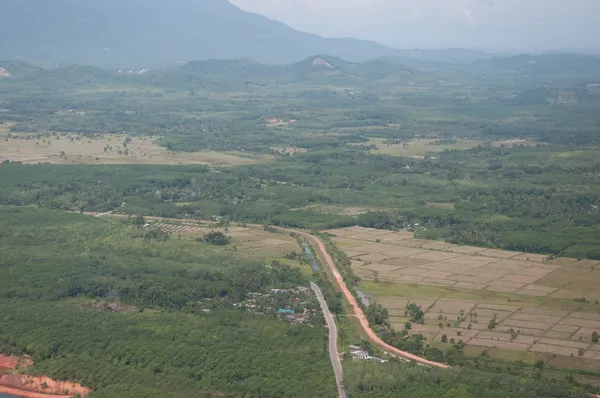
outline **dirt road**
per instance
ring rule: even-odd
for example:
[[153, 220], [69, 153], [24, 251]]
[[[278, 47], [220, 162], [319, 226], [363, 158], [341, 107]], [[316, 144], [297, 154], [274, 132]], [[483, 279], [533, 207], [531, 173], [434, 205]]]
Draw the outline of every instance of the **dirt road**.
[[[334, 282], [339, 288], [353, 309], [354, 315], [358, 320], [363, 331], [370, 341], [376, 345], [383, 351], [393, 356], [409, 360], [423, 365], [441, 368], [450, 368], [445, 364], [427, 360], [418, 356], [405, 351], [400, 350], [386, 343], [370, 328], [369, 323], [362, 309], [358, 304], [355, 298], [345, 283], [342, 276], [337, 269], [333, 260], [322, 241], [317, 237], [308, 233], [288, 228], [276, 227], [277, 229], [302, 236], [312, 242], [319, 250], [323, 259], [325, 259], [325, 264], [330, 270], [334, 278]], [[248, 225], [252, 227], [262, 227], [262, 225]], [[157, 216], [153, 218], [159, 219]]]
[[337, 327], [328, 307], [323, 295], [319, 287], [315, 283], [311, 282], [311, 287], [316, 295], [326, 320], [329, 331], [329, 352], [335, 375], [338, 392], [338, 396], [341, 398], [346, 398], [347, 396], [343, 386], [343, 377], [342, 368], [337, 349]]
[[410, 360], [427, 366], [431, 366], [441, 368], [449, 368], [448, 365], [428, 360], [407, 352], [398, 349], [386, 343], [370, 328], [369, 323], [362, 309], [358, 304], [355, 298], [346, 285], [341, 274], [338, 271], [332, 258], [327, 251], [322, 241], [315, 236], [295, 230], [280, 228], [279, 229], [299, 234], [308, 239], [316, 245], [325, 261], [326, 265], [331, 271], [334, 277], [334, 283], [338, 286], [353, 309], [354, 314], [359, 321], [364, 333], [368, 336], [369, 340], [376, 345], [382, 350], [387, 353], [394, 356]]

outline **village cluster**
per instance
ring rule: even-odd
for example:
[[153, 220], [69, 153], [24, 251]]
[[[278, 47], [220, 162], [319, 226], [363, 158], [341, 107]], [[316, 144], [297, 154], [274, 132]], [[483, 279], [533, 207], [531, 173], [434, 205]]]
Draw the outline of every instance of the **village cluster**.
[[292, 289], [272, 289], [267, 293], [262, 293], [252, 292], [247, 294], [246, 299], [241, 303], [233, 304], [237, 307], [244, 307], [248, 312], [269, 313], [274, 312], [288, 321], [295, 324], [309, 324], [317, 310], [318, 304], [314, 295], [309, 288], [300, 286]]

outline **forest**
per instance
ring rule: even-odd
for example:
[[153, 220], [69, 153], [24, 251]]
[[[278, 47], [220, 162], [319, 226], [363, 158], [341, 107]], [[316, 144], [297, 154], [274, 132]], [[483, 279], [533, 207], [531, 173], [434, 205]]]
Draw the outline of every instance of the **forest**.
[[[307, 281], [297, 269], [269, 267], [228, 254], [215, 254], [210, 244], [188, 239], [157, 240], [141, 236], [138, 228], [127, 221], [123, 224], [75, 214], [24, 207], [0, 207], [0, 268], [3, 272], [0, 287], [0, 353], [30, 355], [35, 364], [28, 371], [59, 379], [75, 380], [94, 389], [94, 397], [193, 397], [219, 394], [254, 397], [306, 396], [308, 390], [311, 396], [331, 397], [336, 391], [326, 345], [326, 334], [322, 319], [315, 328], [308, 325], [291, 325], [278, 319], [275, 314], [254, 314], [232, 306], [250, 292], [265, 292], [275, 287], [282, 288], [307, 285]], [[100, 303], [121, 303], [127, 311], [106, 311]]]

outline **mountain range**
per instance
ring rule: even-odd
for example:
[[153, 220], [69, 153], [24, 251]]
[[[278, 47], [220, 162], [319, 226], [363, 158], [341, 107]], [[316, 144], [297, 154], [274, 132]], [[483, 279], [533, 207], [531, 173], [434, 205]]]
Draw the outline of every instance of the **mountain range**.
[[397, 50], [374, 42], [349, 38], [326, 38], [298, 31], [280, 22], [242, 10], [225, 0], [2, 0], [0, 8], [0, 59], [22, 60], [48, 66], [79, 64], [113, 68], [151, 68], [171, 66], [194, 60], [248, 58], [262, 63], [287, 64], [299, 61], [315, 54], [325, 54], [356, 62], [382, 57], [417, 57], [428, 60], [469, 60], [491, 57], [486, 52], [474, 50]]

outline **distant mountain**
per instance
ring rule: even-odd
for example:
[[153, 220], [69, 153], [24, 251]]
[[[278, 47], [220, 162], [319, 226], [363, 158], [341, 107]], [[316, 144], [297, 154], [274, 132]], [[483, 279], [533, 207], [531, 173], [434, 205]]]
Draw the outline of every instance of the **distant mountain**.
[[158, 82], [166, 86], [193, 87], [199, 88], [208, 85], [229, 86], [246, 86], [251, 85], [264, 86], [297, 83], [308, 85], [314, 85], [332, 83], [354, 85], [362, 83], [392, 82], [401, 83], [407, 83], [416, 79], [420, 73], [403, 65], [382, 60], [374, 60], [357, 63], [346, 61], [339, 58], [325, 55], [316, 55], [295, 63], [287, 65], [269, 65], [246, 59], [238, 60], [217, 60], [191, 61], [179, 67], [165, 70], [158, 74]]
[[398, 51], [374, 42], [347, 38], [331, 39], [297, 31], [282, 23], [240, 9], [224, 0], [1, 0], [0, 13], [0, 59], [19, 59], [47, 65], [83, 64], [107, 67], [156, 67], [174, 65], [193, 60], [212, 59], [235, 59], [246, 58], [265, 63], [284, 64], [299, 61], [315, 54], [328, 54], [352, 61], [362, 61], [373, 58], [399, 55]]

